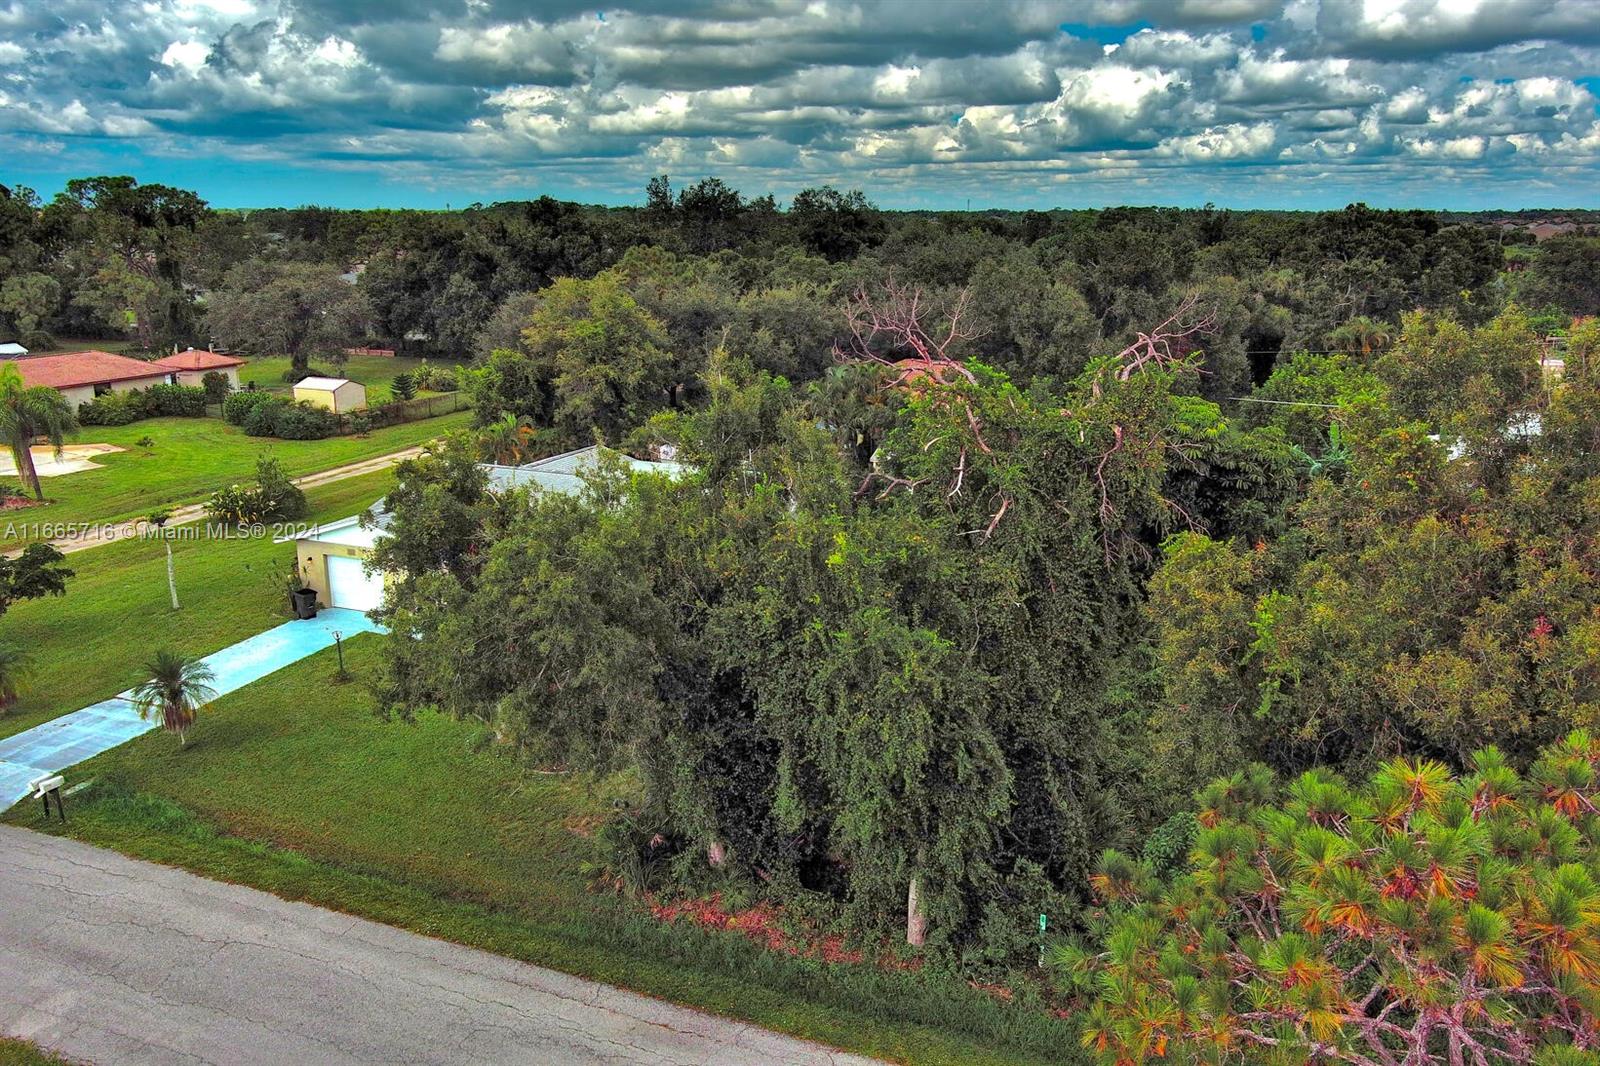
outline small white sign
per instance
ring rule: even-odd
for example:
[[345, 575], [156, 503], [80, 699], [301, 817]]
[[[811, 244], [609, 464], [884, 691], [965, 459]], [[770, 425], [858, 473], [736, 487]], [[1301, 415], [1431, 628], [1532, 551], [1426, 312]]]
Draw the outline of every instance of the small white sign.
[[35, 790], [34, 794], [35, 798], [42, 798], [48, 793], [60, 789], [64, 781], [64, 777], [60, 775], [54, 775], [38, 778], [32, 784]]

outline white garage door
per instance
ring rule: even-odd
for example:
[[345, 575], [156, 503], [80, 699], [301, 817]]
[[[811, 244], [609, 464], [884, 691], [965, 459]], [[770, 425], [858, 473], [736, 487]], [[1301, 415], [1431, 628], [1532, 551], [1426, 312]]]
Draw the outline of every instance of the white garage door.
[[329, 585], [326, 600], [329, 606], [368, 611], [381, 607], [383, 595], [383, 575], [375, 573], [370, 575], [365, 571], [362, 559], [349, 557], [329, 556], [327, 562]]

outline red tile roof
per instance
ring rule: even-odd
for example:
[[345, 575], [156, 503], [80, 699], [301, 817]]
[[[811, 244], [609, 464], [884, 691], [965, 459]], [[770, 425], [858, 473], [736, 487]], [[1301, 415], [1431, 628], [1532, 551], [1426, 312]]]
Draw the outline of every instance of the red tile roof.
[[206, 350], [197, 350], [191, 347], [185, 351], [153, 361], [153, 365], [172, 371], [198, 371], [219, 369], [244, 365], [246, 360]]
[[98, 350], [90, 350], [51, 356], [34, 357], [7, 361], [18, 368], [25, 384], [29, 386], [46, 386], [58, 389], [104, 384], [146, 378], [164, 379], [171, 372], [158, 365]]

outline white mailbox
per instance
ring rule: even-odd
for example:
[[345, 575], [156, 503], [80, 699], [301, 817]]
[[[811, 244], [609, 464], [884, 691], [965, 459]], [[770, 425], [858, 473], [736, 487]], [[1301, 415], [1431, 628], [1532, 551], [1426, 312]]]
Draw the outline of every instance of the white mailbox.
[[58, 817], [65, 822], [64, 803], [60, 789], [64, 782], [64, 776], [57, 774], [40, 776], [31, 782], [35, 798], [39, 798], [43, 801], [46, 818], [50, 813], [51, 796], [55, 796], [55, 803]]

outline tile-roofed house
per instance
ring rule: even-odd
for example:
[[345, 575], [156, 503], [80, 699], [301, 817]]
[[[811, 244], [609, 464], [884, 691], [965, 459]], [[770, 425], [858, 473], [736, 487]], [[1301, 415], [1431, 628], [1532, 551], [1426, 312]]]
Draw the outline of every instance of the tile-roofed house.
[[8, 362], [18, 368], [26, 385], [51, 387], [62, 393], [74, 407], [109, 392], [125, 392], [170, 382], [171, 372], [158, 365], [99, 350], [88, 350], [57, 355], [32, 357]]
[[163, 367], [174, 375], [177, 385], [200, 386], [206, 373], [221, 372], [235, 389], [240, 385], [237, 368], [245, 364], [246, 360], [208, 350], [191, 349], [155, 360], [152, 365]]

